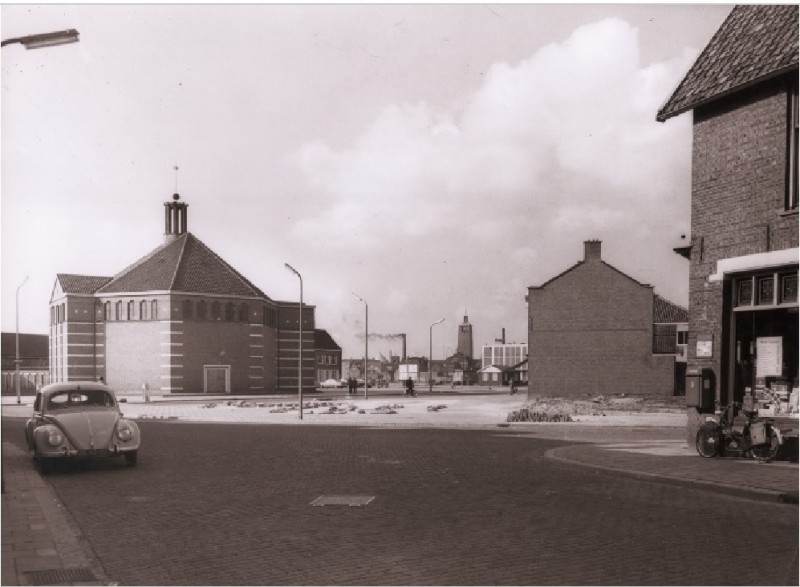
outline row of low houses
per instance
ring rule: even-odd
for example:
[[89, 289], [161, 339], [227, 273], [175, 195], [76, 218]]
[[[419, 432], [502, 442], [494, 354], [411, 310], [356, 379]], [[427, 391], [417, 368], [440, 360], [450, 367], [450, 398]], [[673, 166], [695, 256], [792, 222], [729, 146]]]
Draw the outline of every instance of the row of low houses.
[[21, 333], [4, 333], [0, 335], [0, 343], [2, 371], [0, 377], [0, 384], [3, 395], [16, 393], [17, 360], [19, 360], [19, 367], [20, 393], [31, 394], [37, 389], [49, 382], [48, 335]]

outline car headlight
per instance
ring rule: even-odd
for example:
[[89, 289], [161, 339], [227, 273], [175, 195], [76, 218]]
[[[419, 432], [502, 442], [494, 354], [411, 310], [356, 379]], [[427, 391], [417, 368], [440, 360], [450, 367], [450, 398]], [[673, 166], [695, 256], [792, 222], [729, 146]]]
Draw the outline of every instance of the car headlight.
[[61, 445], [63, 441], [63, 436], [60, 432], [56, 431], [50, 431], [48, 438], [48, 442], [50, 445], [55, 447]]
[[122, 426], [117, 429], [117, 435], [120, 440], [124, 442], [131, 440], [133, 436], [133, 432], [130, 427], [126, 426]]

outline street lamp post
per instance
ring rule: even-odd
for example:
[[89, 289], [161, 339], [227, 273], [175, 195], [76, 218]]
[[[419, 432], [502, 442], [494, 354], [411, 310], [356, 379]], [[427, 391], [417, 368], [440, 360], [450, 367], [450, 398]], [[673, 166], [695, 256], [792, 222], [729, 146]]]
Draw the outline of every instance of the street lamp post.
[[79, 32], [74, 29], [68, 29], [66, 30], [40, 34], [35, 34], [21, 37], [17, 37], [4, 40], [0, 43], [0, 46], [4, 47], [10, 44], [21, 44], [27, 49], [34, 49], [73, 43], [79, 41]]
[[439, 320], [435, 322], [430, 325], [429, 334], [429, 385], [429, 393], [432, 393], [433, 381], [433, 371], [432, 348], [432, 334], [433, 326], [443, 322], [445, 319], [444, 317]]
[[352, 294], [359, 300], [364, 303], [365, 307], [365, 345], [364, 368], [364, 381], [365, 385], [364, 400], [368, 399], [368, 305], [366, 301], [355, 293]]
[[[4, 49], [7, 45], [14, 44], [21, 44], [27, 49], [33, 49], [66, 44], [79, 41], [79, 33], [74, 28], [50, 33], [37, 34], [20, 37], [15, 37], [0, 41], [0, 47]], [[20, 366], [21, 360], [19, 354], [19, 291], [28, 279], [27, 274], [16, 290], [16, 323], [15, 344], [16, 348], [15, 369], [15, 384], [17, 400], [17, 404], [21, 404], [20, 389]]]
[[16, 290], [16, 303], [15, 307], [16, 317], [16, 324], [15, 345], [16, 349], [15, 368], [15, 385], [17, 401], [17, 405], [21, 403], [20, 390], [20, 365], [21, 363], [19, 345], [19, 294], [20, 290], [28, 280], [27, 274]]
[[285, 267], [299, 278], [300, 282], [300, 300], [298, 310], [299, 334], [298, 370], [298, 387], [299, 409], [299, 419], [303, 420], [303, 401], [302, 378], [302, 373], [303, 333], [302, 313], [303, 299], [303, 280], [301, 274], [286, 262]]

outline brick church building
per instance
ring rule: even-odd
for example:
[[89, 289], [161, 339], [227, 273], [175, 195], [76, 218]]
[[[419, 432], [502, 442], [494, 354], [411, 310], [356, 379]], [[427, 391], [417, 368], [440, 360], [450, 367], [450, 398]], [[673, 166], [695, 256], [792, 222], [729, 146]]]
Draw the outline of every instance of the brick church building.
[[[165, 205], [165, 242], [113, 277], [58, 274], [51, 294], [49, 345], [51, 382], [102, 379], [119, 391], [149, 390], [155, 393], [221, 393], [258, 394], [297, 391], [298, 381], [299, 303], [273, 300], [187, 230], [188, 205], [176, 194]], [[312, 390], [315, 386], [315, 308], [304, 304], [302, 313], [303, 387]]]

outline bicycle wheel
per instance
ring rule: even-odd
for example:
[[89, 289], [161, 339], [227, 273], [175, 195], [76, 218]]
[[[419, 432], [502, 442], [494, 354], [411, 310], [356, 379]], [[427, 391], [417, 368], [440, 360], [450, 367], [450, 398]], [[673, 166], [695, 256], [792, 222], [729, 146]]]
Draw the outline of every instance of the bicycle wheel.
[[759, 459], [772, 460], [776, 457], [780, 449], [780, 443], [778, 435], [772, 426], [767, 425], [767, 443], [751, 447], [750, 452], [751, 458]]
[[696, 448], [699, 455], [705, 458], [710, 458], [716, 456], [720, 453], [722, 436], [719, 425], [713, 422], [706, 422], [699, 429], [696, 436]]

